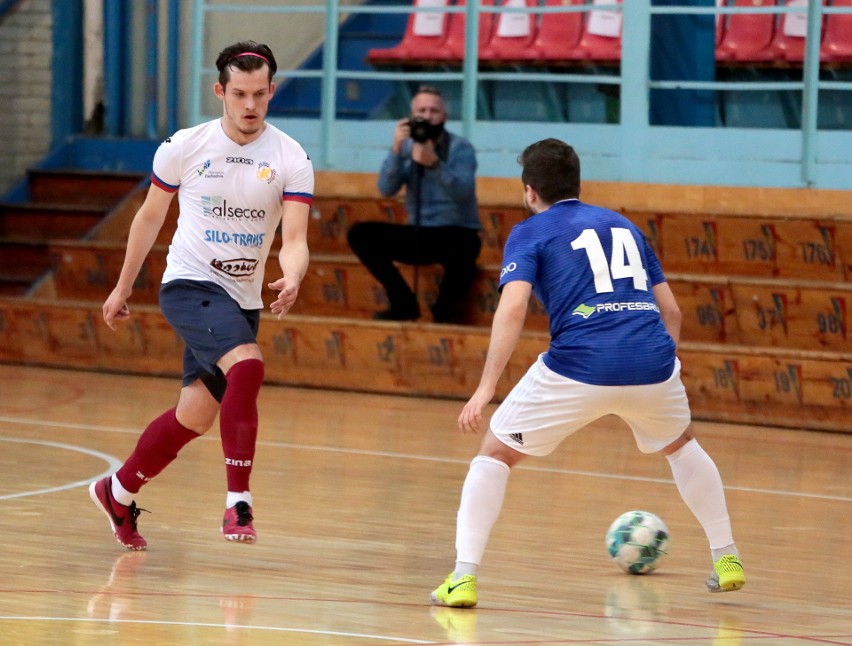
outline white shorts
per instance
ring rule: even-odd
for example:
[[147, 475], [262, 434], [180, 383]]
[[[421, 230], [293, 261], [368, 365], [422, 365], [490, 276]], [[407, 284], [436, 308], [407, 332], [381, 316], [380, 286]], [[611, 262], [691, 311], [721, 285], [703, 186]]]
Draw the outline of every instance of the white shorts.
[[545, 365], [541, 355], [496, 410], [490, 422], [491, 432], [504, 444], [524, 454], [541, 456], [550, 454], [564, 439], [597, 419], [611, 413], [621, 417], [632, 429], [639, 450], [644, 453], [656, 452], [672, 443], [686, 430], [691, 420], [687, 396], [680, 378], [680, 361], [676, 360], [672, 376], [664, 382], [647, 385], [617, 386], [600, 386], [581, 383], [557, 374]]

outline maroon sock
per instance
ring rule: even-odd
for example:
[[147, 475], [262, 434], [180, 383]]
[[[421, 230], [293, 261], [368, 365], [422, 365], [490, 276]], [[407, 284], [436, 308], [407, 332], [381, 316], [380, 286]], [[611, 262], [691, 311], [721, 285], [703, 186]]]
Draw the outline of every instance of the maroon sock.
[[151, 422], [140, 437], [133, 452], [116, 474], [121, 485], [130, 493], [137, 493], [144, 484], [156, 476], [175, 459], [181, 448], [200, 435], [178, 423], [176, 416], [176, 409], [172, 408]]
[[257, 359], [247, 359], [234, 364], [227, 373], [227, 386], [222, 402], [220, 413], [220, 431], [226, 467], [228, 491], [235, 492], [249, 491], [249, 481], [254, 459], [258, 425], [257, 398], [264, 376], [264, 363]]

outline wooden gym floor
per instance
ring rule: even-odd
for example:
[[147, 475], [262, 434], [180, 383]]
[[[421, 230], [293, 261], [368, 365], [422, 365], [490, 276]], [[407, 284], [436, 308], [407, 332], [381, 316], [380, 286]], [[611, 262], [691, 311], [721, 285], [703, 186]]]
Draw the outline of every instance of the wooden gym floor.
[[[105, 518], [88, 499], [87, 483], [114, 470], [128, 454], [144, 424], [175, 402], [177, 380], [0, 365], [0, 570], [0, 644], [341, 644], [708, 644], [719, 645], [852, 644], [852, 435], [704, 423], [694, 424], [701, 442], [716, 461], [725, 480], [734, 529], [749, 579], [742, 592], [711, 596], [703, 586], [711, 566], [703, 534], [675, 490], [665, 458], [639, 454], [624, 423], [608, 417], [570, 439], [550, 458], [526, 461], [515, 472], [480, 574], [480, 606], [475, 610], [435, 609], [427, 596], [452, 567], [455, 513], [461, 484], [479, 440], [454, 431], [461, 402], [265, 386], [260, 398], [261, 432], [253, 483], [258, 544], [227, 544], [218, 532], [224, 507], [224, 472], [217, 432], [188, 446], [176, 463], [142, 491], [137, 503], [153, 512], [140, 517], [140, 529], [150, 544], [147, 553], [129, 553], [114, 541]], [[621, 512], [638, 508], [651, 510], [666, 520], [672, 535], [671, 553], [656, 574], [638, 577], [626, 575], [607, 559], [603, 541], [608, 524]]]

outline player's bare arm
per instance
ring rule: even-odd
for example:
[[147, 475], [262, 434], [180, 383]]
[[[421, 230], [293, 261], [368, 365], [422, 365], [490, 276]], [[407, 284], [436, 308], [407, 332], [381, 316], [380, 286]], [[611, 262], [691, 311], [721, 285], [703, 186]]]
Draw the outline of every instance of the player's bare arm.
[[677, 346], [679, 342], [682, 318], [682, 314], [672, 291], [667, 282], [663, 282], [652, 287], [654, 297], [659, 308], [662, 320], [667, 330]]
[[102, 307], [104, 321], [111, 329], [116, 330], [115, 321], [129, 319], [130, 313], [127, 302], [132, 293], [132, 288], [144, 261], [153, 246], [168, 213], [169, 206], [175, 194], [174, 192], [167, 192], [152, 184], [142, 205], [134, 217], [129, 233], [124, 262], [117, 284]]
[[310, 206], [304, 203], [292, 201], [283, 202], [282, 231], [282, 243], [279, 255], [279, 262], [283, 276], [277, 280], [268, 284], [269, 288], [278, 291], [277, 299], [271, 303], [270, 308], [279, 320], [290, 310], [297, 298], [300, 284], [306, 273], [309, 262], [309, 252], [307, 244], [307, 229]]
[[499, 379], [518, 341], [525, 321], [532, 285], [524, 281], [512, 281], [504, 286], [493, 321], [489, 346], [479, 386], [462, 411], [458, 419], [459, 429], [464, 433], [479, 433], [481, 429], [482, 409], [492, 400]]

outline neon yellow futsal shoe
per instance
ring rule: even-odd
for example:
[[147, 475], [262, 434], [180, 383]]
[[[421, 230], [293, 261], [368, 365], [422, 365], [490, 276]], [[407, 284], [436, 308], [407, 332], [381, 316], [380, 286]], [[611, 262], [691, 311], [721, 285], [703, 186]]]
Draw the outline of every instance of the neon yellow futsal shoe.
[[475, 575], [464, 575], [458, 579], [453, 580], [453, 573], [451, 573], [440, 586], [431, 593], [432, 604], [444, 606], [467, 608], [474, 607], [477, 603], [477, 587]]
[[719, 560], [714, 563], [714, 572], [706, 582], [709, 592], [725, 592], [738, 590], [744, 586], [745, 582], [745, 576], [743, 567], [738, 557], [731, 555], [723, 555]]

